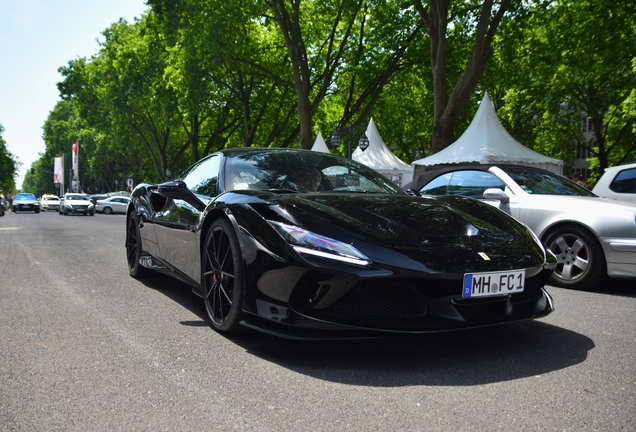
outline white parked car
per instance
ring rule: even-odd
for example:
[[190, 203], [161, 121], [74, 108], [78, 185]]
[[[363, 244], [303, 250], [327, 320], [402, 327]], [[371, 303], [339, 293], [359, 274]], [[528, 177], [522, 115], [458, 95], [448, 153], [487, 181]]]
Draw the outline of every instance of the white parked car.
[[593, 192], [598, 196], [611, 199], [636, 203], [636, 163], [632, 163], [623, 165], [607, 168], [602, 176], [594, 187]]
[[78, 213], [80, 214], [94, 216], [95, 209], [93, 203], [89, 200], [88, 196], [80, 193], [66, 193], [63, 198], [60, 204], [60, 208], [59, 213], [65, 215], [73, 214]]
[[619, 278], [636, 278], [636, 204], [613, 201], [601, 198], [566, 178], [544, 170], [524, 166], [508, 165], [457, 165], [427, 172], [403, 187], [424, 195], [461, 195], [482, 200], [502, 210], [528, 226], [558, 258], [558, 264], [552, 278], [553, 284], [573, 288], [586, 288], [597, 287], [606, 275]]
[[125, 214], [129, 205], [131, 201], [130, 197], [122, 196], [112, 196], [101, 200], [97, 200], [95, 208], [97, 212], [101, 212], [107, 215], [115, 213], [120, 213]]

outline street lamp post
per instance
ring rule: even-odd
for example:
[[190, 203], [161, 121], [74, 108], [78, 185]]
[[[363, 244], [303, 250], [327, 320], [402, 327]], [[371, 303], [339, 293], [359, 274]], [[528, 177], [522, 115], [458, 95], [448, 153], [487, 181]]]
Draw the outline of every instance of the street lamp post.
[[[353, 139], [353, 134], [357, 128], [353, 127], [352, 123], [349, 123], [348, 128], [348, 158], [351, 159], [352, 154], [352, 150], [351, 146]], [[341, 145], [342, 139], [337, 129], [337, 124], [336, 128], [330, 138], [331, 146], [335, 149]], [[363, 152], [369, 147], [369, 141], [365, 131], [361, 136], [359, 142], [359, 146]]]

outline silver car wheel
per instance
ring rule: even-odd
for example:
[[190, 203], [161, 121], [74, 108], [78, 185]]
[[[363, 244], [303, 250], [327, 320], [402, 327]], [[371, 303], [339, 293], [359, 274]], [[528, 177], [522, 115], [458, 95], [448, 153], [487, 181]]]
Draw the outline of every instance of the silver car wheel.
[[602, 250], [593, 236], [586, 231], [575, 226], [561, 228], [552, 232], [547, 238], [546, 244], [557, 258], [557, 266], [551, 280], [557, 285], [580, 289], [596, 287], [606, 276], [605, 261]]

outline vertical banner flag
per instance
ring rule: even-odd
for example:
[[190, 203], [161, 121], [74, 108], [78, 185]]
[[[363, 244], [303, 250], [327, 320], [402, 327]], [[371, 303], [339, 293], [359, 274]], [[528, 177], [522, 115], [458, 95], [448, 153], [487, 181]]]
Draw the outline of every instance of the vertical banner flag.
[[72, 147], [72, 167], [75, 179], [79, 178], [78, 158], [79, 144], [78, 140], [76, 140]]
[[64, 162], [63, 157], [55, 157], [54, 160], [54, 184], [59, 184], [63, 183], [63, 182]]

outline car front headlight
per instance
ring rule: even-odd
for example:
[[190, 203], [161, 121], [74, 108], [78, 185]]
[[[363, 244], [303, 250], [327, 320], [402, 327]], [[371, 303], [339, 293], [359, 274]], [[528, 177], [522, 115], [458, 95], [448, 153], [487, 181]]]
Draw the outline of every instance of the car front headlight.
[[356, 265], [365, 266], [369, 265], [371, 261], [363, 254], [351, 245], [305, 230], [299, 227], [269, 220], [268, 223], [283, 237], [285, 241], [291, 245], [294, 250], [300, 254], [311, 255], [343, 262]]

